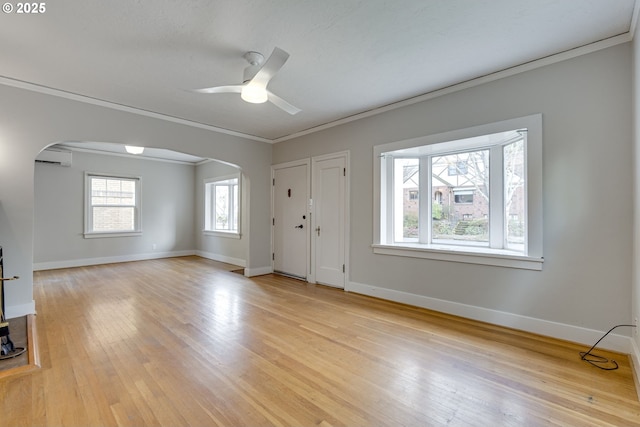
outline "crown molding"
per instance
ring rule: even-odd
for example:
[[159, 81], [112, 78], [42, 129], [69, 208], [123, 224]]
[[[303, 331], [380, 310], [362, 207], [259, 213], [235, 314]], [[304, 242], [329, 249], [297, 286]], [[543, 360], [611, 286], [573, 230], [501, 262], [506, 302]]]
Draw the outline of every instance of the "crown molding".
[[86, 96], [49, 87], [15, 79], [3, 76], [0, 76], [0, 85], [9, 86], [63, 98], [94, 105], [144, 116], [184, 125], [248, 139], [260, 142], [273, 143], [271, 139], [264, 138], [210, 125], [151, 111]]
[[[445, 95], [504, 78], [577, 57], [631, 41], [633, 37], [631, 31], [622, 34], [552, 55], [515, 66], [439, 89], [414, 97], [393, 103], [311, 128], [289, 135], [274, 139], [273, 143], [282, 142], [307, 135], [389, 111], [419, 103]], [[634, 8], [634, 18], [637, 12]]]
[[288, 135], [273, 139], [269, 139], [184, 119], [151, 111], [128, 106], [40, 85], [7, 77], [0, 76], [0, 84], [37, 92], [72, 100], [167, 121], [260, 142], [273, 144], [290, 140], [379, 114], [419, 103], [445, 95], [504, 78], [584, 55], [634, 40], [633, 39], [640, 11], [639, 1], [636, 1], [629, 31], [612, 37], [525, 63], [439, 89], [414, 97], [376, 108], [341, 119], [329, 122]]

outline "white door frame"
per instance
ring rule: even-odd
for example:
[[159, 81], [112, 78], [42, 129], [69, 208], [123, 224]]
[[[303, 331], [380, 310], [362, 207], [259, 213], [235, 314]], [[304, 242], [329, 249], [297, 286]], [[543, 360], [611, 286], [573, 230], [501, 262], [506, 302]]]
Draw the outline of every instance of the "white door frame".
[[[346, 172], [345, 177], [345, 222], [344, 226], [345, 260], [345, 279], [344, 290], [347, 291], [349, 282], [350, 272], [350, 150], [344, 151], [298, 160], [283, 163], [271, 166], [271, 175], [272, 183], [275, 178], [275, 170], [304, 165], [307, 165], [307, 218], [305, 221], [305, 227], [309, 235], [307, 251], [307, 282], [312, 283], [316, 283], [315, 272], [315, 240], [311, 232], [310, 226], [314, 212], [312, 188], [312, 175], [313, 165], [318, 162], [340, 157], [345, 157]], [[272, 184], [271, 188], [271, 214], [272, 220], [271, 233], [271, 251], [274, 252], [274, 233], [273, 220], [275, 213], [275, 200], [274, 187]], [[272, 272], [274, 268], [274, 264], [272, 259]]]
[[[307, 165], [307, 174], [306, 197], [307, 203], [306, 207], [307, 217], [305, 220], [304, 226], [308, 235], [306, 253], [307, 251], [306, 261], [307, 281], [311, 283], [311, 266], [310, 257], [311, 249], [310, 226], [311, 223], [310, 218], [311, 213], [310, 209], [311, 179], [311, 164], [310, 159], [303, 159], [279, 164], [271, 166], [271, 179], [272, 183], [271, 190], [271, 234], [271, 247], [272, 255], [275, 251], [274, 222], [275, 212], [275, 197], [274, 188], [275, 172], [276, 170], [299, 166]], [[275, 269], [275, 266], [273, 256], [271, 265], [272, 273]]]
[[[344, 236], [344, 263], [345, 267], [344, 278], [345, 276], [344, 290], [347, 291], [349, 281], [350, 261], [350, 188], [350, 150], [343, 151], [319, 156], [315, 156], [311, 158], [311, 171], [315, 170], [317, 162], [343, 157], [345, 160], [345, 166], [346, 170], [345, 177], [345, 189], [344, 198], [345, 213]], [[311, 249], [310, 254], [311, 265], [309, 283], [316, 283], [316, 268], [315, 261], [316, 251], [314, 234], [311, 232], [310, 245]], [[315, 206], [313, 203], [314, 189], [311, 188], [310, 212], [312, 217], [315, 215]], [[312, 173], [310, 181], [315, 178]]]

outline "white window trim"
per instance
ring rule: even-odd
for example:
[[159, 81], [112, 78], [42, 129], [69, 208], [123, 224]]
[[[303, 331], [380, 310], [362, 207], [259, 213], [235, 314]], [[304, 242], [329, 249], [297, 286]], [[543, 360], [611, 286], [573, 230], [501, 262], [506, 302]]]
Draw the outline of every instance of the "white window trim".
[[[542, 114], [527, 116], [458, 130], [379, 145], [374, 147], [374, 185], [373, 252], [378, 254], [487, 265], [535, 270], [541, 270], [543, 261], [542, 176]], [[422, 147], [422, 154], [432, 154], [435, 144], [451, 141], [462, 140], [478, 136], [507, 131], [522, 128], [528, 128], [526, 149], [527, 217], [527, 256], [509, 254], [508, 250], [500, 250], [462, 246], [444, 246], [435, 244], [399, 243], [387, 243], [393, 241], [391, 237], [392, 230], [388, 230], [386, 196], [390, 192], [381, 190], [382, 179], [386, 173], [385, 168], [381, 168], [381, 156], [387, 152]], [[464, 147], [464, 141], [460, 141], [459, 146], [448, 148], [463, 150], [470, 147]], [[386, 185], [390, 187], [392, 180], [385, 178]]]
[[[203, 235], [208, 236], [236, 239], [240, 239], [242, 235], [241, 232], [242, 206], [242, 173], [237, 173], [218, 177], [206, 178], [204, 182], [205, 201], [204, 208], [205, 209], [204, 220]], [[237, 230], [218, 230], [212, 229], [210, 214], [213, 202], [210, 191], [208, 189], [208, 184], [228, 180], [230, 179], [238, 179], [237, 212]]]
[[140, 231], [134, 231], [128, 232], [124, 231], [110, 232], [84, 232], [84, 239], [102, 238], [123, 237], [128, 237], [141, 236], [143, 231], [139, 230]]
[[[83, 235], [85, 239], [98, 238], [127, 237], [142, 236], [141, 217], [141, 176], [135, 176], [107, 173], [103, 173], [85, 172], [85, 190], [84, 213], [84, 231]], [[97, 177], [136, 180], [136, 201], [134, 211], [134, 220], [135, 230], [129, 231], [117, 231], [111, 232], [97, 231], [91, 231], [92, 227], [91, 206], [91, 192], [90, 177]]]
[[203, 235], [209, 236], [226, 238], [235, 239], [240, 239], [242, 235], [238, 232], [234, 231], [208, 230], [204, 229], [203, 231]]

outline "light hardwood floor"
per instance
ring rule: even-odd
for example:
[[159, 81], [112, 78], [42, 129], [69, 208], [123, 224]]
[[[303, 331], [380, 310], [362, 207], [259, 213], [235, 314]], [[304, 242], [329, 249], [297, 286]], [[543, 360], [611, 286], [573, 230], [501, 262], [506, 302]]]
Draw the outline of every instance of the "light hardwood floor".
[[580, 360], [582, 346], [344, 292], [272, 275], [249, 279], [228, 271], [230, 266], [195, 257], [178, 258], [38, 272], [33, 278], [42, 369], [33, 373], [0, 380], [0, 426], [133, 426], [154, 425], [177, 426], [432, 426], [513, 426], [534, 425], [583, 426], [640, 426], [640, 407], [627, 357], [598, 351], [619, 361], [620, 370], [604, 372]]

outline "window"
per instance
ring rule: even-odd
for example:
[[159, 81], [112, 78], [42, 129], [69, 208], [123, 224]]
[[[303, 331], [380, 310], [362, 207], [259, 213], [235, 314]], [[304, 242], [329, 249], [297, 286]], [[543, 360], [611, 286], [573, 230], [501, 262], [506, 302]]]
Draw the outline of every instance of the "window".
[[140, 234], [140, 178], [134, 177], [124, 177], [101, 175], [86, 173], [85, 178], [85, 237], [101, 237]]
[[[536, 115], [433, 136], [387, 144], [375, 147], [376, 202], [379, 208], [374, 218], [376, 222], [373, 248], [375, 253], [448, 260], [540, 270], [542, 261], [541, 132], [541, 115]], [[412, 200], [411, 193], [421, 189], [434, 196], [433, 200]]]
[[240, 174], [236, 175], [211, 179], [205, 181], [205, 233], [227, 237], [234, 237], [239, 238], [240, 234], [239, 226], [240, 210]]
[[474, 194], [474, 190], [468, 190], [470, 191], [460, 192], [454, 192], [454, 203], [459, 204], [473, 204], [474, 200], [473, 198]]
[[443, 193], [440, 191], [436, 191], [434, 194], [434, 199], [435, 203], [440, 204], [441, 206], [443, 198]]
[[[452, 163], [448, 163], [447, 170], [448, 175], [451, 176], [459, 175], [463, 175], [467, 174], [468, 168], [466, 161], [457, 160]], [[458, 157], [456, 156], [446, 156], [451, 157], [455, 159]]]

